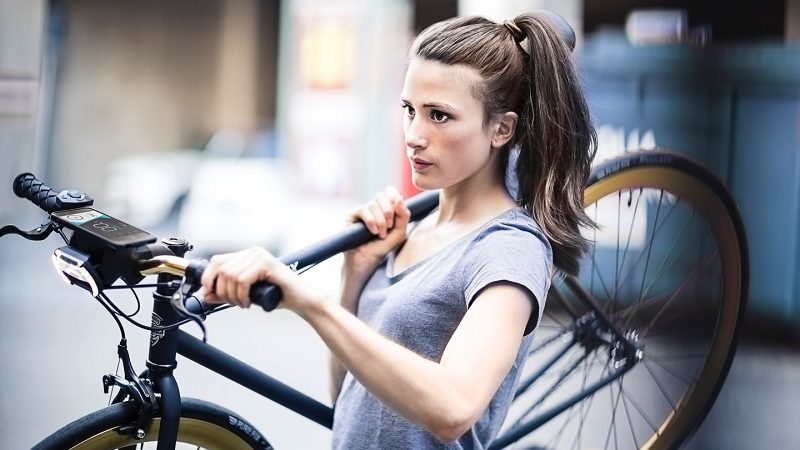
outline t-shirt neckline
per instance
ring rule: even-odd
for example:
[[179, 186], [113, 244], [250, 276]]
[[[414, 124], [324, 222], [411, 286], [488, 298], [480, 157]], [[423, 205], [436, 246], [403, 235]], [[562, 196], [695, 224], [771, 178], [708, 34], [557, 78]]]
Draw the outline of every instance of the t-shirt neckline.
[[509, 208], [473, 230], [453, 241], [427, 257], [420, 260], [409, 266], [399, 273], [394, 274], [390, 273], [394, 268], [394, 264], [397, 252], [401, 249], [405, 242], [393, 250], [388, 253], [384, 270], [387, 278], [392, 283], [398, 281], [421, 266], [439, 257], [452, 248], [461, 243], [465, 240], [474, 236], [479, 233], [491, 224], [501, 219], [507, 215], [522, 208], [520, 205], [515, 207]]

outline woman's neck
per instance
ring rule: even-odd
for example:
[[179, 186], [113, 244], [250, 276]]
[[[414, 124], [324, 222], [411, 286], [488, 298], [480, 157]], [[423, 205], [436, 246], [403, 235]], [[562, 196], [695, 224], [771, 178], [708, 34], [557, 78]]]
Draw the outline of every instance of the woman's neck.
[[472, 224], [477, 223], [482, 223], [517, 205], [505, 187], [504, 180], [492, 176], [492, 179], [481, 182], [474, 182], [466, 181], [454, 186], [443, 189], [440, 194], [439, 209], [437, 224], [452, 223]]

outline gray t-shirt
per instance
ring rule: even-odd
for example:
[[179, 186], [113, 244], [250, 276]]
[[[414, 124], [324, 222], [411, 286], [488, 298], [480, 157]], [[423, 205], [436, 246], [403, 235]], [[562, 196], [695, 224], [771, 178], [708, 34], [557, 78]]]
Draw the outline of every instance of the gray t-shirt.
[[537, 301], [515, 362], [486, 410], [475, 425], [455, 442], [445, 445], [428, 432], [386, 407], [349, 373], [345, 377], [335, 408], [332, 445], [334, 449], [484, 449], [499, 431], [512, 400], [514, 390], [537, 323], [549, 288], [552, 253], [550, 245], [534, 220], [521, 208], [514, 208], [500, 215], [479, 229], [457, 240], [430, 257], [395, 275], [388, 273], [394, 265], [394, 253], [390, 253], [367, 282], [359, 300], [358, 316], [383, 335], [426, 358], [438, 362], [453, 333], [477, 294], [491, 283], [506, 281], [524, 287]]

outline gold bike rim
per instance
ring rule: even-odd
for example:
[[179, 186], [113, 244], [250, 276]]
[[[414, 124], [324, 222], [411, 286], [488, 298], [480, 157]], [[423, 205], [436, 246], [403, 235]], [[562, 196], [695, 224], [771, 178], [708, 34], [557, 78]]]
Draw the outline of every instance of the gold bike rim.
[[[213, 423], [198, 419], [181, 417], [178, 435], [178, 442], [191, 444], [200, 448], [213, 449], [249, 450], [253, 448], [239, 437], [229, 430]], [[114, 449], [137, 445], [143, 442], [157, 442], [161, 419], [155, 417], [143, 440], [135, 440], [129, 435], [122, 435], [118, 433], [118, 427], [104, 431], [85, 440], [72, 448], [76, 450], [105, 449], [113, 448]]]
[[706, 362], [699, 373], [698, 382], [694, 387], [689, 387], [677, 404], [676, 411], [669, 414], [656, 432], [643, 444], [642, 449], [665, 449], [674, 448], [686, 429], [692, 427], [714, 393], [718, 380], [722, 376], [727, 364], [727, 356], [735, 337], [735, 329], [738, 317], [742, 276], [739, 242], [736, 235], [736, 229], [724, 204], [712, 190], [701, 181], [677, 169], [665, 167], [640, 167], [613, 174], [589, 186], [584, 193], [584, 203], [587, 207], [605, 196], [621, 190], [644, 188], [663, 190], [684, 200], [694, 209], [701, 212], [710, 225], [718, 242], [724, 278], [722, 286], [722, 311], [718, 313], [717, 332], [714, 336]]

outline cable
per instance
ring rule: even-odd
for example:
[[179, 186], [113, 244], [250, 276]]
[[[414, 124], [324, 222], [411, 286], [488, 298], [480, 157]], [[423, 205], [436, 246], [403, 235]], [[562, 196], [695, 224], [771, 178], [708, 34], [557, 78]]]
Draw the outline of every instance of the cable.
[[142, 284], [124, 285], [120, 285], [110, 286], [104, 287], [104, 290], [121, 289], [131, 289], [152, 288], [165, 287], [169, 287], [174, 283], [170, 282], [171, 283], [160, 283]]
[[63, 232], [61, 228], [62, 227], [54, 227], [55, 229], [61, 236], [65, 243], [69, 244], [69, 240]]
[[[122, 339], [126, 338], [123, 326], [117, 316], [105, 302], [108, 298], [101, 292], [97, 297], [93, 297], [111, 314], [118, 326], [121, 334]], [[102, 298], [100, 297], [105, 297], [105, 300]], [[116, 306], [113, 307], [117, 310]], [[129, 320], [132, 319], [125, 317]]]
[[117, 307], [116, 305], [107, 295], [103, 294], [105, 299], [111, 303], [116, 311], [115, 314], [119, 315], [126, 318], [130, 318], [136, 316], [140, 312], [141, 308], [141, 302], [137, 294], [133, 288], [130, 288], [133, 294], [136, 301], [136, 307], [135, 311], [129, 314], [126, 314], [121, 311], [121, 308]]
[[[133, 325], [139, 328], [150, 331], [164, 331], [173, 329], [191, 321], [191, 319], [184, 319], [167, 326], [148, 326], [141, 323], [124, 314], [102, 291], [97, 298], [105, 308], [110, 311], [122, 330], [122, 326], [116, 316], [119, 316], [124, 318]], [[205, 316], [224, 310], [232, 306], [233, 305], [228, 304], [226, 305], [219, 306], [204, 313]], [[112, 308], [119, 314], [114, 314], [110, 308]], [[199, 299], [193, 296], [188, 298], [195, 298], [199, 303]], [[104, 303], [108, 301], [108, 305]]]
[[138, 295], [132, 287], [131, 289], [130, 289], [133, 294], [135, 298], [137, 303], [137, 307], [135, 311], [128, 316], [129, 318], [134, 316], [138, 314], [140, 312], [141, 308], [141, 302], [138, 296]]

